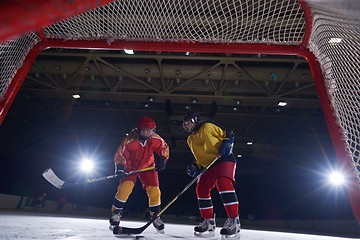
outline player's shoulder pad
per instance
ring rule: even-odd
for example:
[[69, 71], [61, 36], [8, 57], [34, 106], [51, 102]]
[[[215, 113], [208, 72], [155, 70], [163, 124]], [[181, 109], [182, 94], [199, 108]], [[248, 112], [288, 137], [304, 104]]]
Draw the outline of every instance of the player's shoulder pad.
[[150, 137], [156, 139], [160, 139], [161, 141], [165, 141], [164, 140], [159, 134], [155, 133]]
[[223, 126], [219, 124], [212, 121], [206, 121], [205, 123], [213, 124], [215, 126], [223, 130], [225, 130]]
[[207, 121], [210, 123], [221, 129], [222, 131], [226, 132], [226, 138], [230, 138], [230, 139], [235, 137], [233, 129], [227, 127], [223, 125], [210, 121]]
[[135, 128], [135, 130], [134, 128], [128, 136], [131, 136], [137, 138], [141, 138], [141, 136], [137, 128]]

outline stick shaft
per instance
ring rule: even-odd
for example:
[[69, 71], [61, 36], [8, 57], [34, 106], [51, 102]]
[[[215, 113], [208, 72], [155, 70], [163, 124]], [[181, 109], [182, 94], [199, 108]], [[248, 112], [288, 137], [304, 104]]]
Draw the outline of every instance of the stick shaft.
[[162, 210], [156, 214], [156, 216], [154, 220], [158, 217], [174, 202], [186, 191], [198, 180], [201, 176], [202, 175], [218, 160], [221, 156], [222, 155], [218, 155], [215, 159], [200, 172], [196, 177], [192, 179], [192, 181], [185, 186], [183, 190], [178, 193], [174, 198], [174, 199], [164, 206]]
[[[113, 174], [113, 175], [106, 176], [98, 178], [92, 179], [90, 179], [83, 181], [75, 183], [74, 184], [90, 183], [93, 182], [109, 179], [118, 177], [117, 176], [117, 174]], [[135, 170], [128, 172], [127, 173], [128, 175], [132, 174], [146, 171], [151, 170], [156, 168], [154, 167], [149, 167], [147, 168]]]
[[[50, 183], [54, 186], [60, 189], [73, 187], [77, 185], [95, 182], [109, 179], [116, 178], [117, 174], [110, 175], [102, 177], [84, 180], [85, 181], [76, 182], [72, 183], [66, 182], [62, 180], [58, 177], [56, 175], [53, 171], [52, 169], [48, 169], [42, 173], [43, 177]], [[149, 167], [147, 168], [141, 169], [128, 172], [127, 175], [136, 173], [151, 170], [156, 168], [154, 167]]]

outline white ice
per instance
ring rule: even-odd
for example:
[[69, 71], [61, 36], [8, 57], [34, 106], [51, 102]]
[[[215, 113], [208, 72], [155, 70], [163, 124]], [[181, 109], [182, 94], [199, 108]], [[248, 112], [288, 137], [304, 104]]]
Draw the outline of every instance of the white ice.
[[[115, 236], [108, 228], [108, 220], [104, 219], [83, 217], [79, 217], [41, 213], [8, 211], [0, 211], [0, 239], [12, 240], [15, 239], [32, 239], [49, 240], [55, 239], [78, 240], [82, 240], [135, 239], [134, 237], [124, 236]], [[342, 240], [351, 238], [323, 236], [303, 234], [266, 231], [242, 229], [240, 235], [240, 240]], [[151, 225], [139, 235], [144, 236], [143, 240], [160, 239], [164, 240], [171, 239], [202, 239], [193, 235], [193, 225], [170, 224], [165, 222], [165, 234], [161, 234], [156, 231], [152, 225]], [[122, 226], [137, 228], [143, 226], [147, 222], [125, 221], [121, 221]], [[220, 233], [220, 227], [217, 227], [215, 237], [209, 238], [213, 240], [217, 239], [221, 239]]]

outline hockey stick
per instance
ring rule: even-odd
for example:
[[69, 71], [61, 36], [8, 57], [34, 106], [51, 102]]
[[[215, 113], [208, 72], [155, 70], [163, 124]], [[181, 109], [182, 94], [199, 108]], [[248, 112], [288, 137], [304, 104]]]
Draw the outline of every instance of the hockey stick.
[[144, 226], [137, 228], [131, 228], [118, 226], [113, 229], [113, 233], [116, 234], [140, 234], [150, 225], [173, 203], [189, 188], [200, 178], [200, 176], [206, 172], [221, 156], [222, 155], [218, 155], [213, 161], [200, 172], [197, 176], [193, 178], [191, 182], [185, 186], [185, 188], [176, 195], [173, 200], [172, 200], [165, 205], [162, 210], [153, 216]]
[[[109, 179], [116, 178], [118, 174], [115, 174], [98, 178], [84, 180], [84, 181], [72, 183], [66, 182], [62, 180], [58, 177], [56, 175], [51, 168], [49, 168], [42, 173], [43, 177], [50, 183], [57, 188], [62, 189], [66, 188], [70, 188], [80, 184], [90, 183]], [[127, 172], [127, 175], [131, 174], [150, 170], [155, 169], [154, 165], [153, 167], [146, 168]]]

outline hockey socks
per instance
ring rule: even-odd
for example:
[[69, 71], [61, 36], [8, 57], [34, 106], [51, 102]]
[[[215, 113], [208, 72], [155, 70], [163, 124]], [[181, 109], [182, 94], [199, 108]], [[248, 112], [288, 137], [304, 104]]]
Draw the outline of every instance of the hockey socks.
[[225, 209], [229, 218], [234, 218], [239, 216], [238, 211], [239, 205], [237, 196], [233, 186], [232, 180], [228, 178], [224, 177], [219, 177], [216, 181], [216, 185], [221, 198]]

